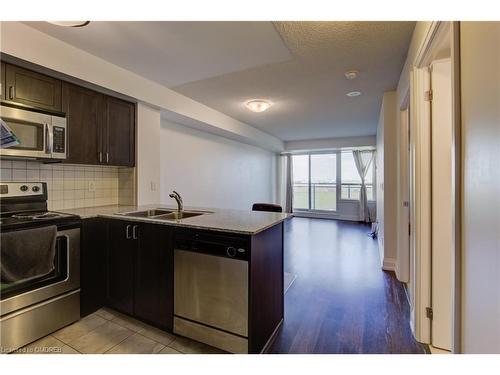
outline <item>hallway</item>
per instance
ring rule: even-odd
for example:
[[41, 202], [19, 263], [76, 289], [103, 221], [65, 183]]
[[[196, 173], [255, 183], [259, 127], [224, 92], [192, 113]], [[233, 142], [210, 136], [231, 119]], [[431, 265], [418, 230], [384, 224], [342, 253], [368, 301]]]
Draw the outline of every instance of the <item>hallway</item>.
[[427, 349], [413, 339], [409, 324], [409, 307], [403, 286], [392, 272], [381, 271], [377, 242], [367, 235], [369, 227], [357, 223], [332, 220], [301, 218], [295, 218], [286, 224], [285, 235], [285, 271], [298, 275], [285, 297], [285, 320], [282, 328], [270, 349], [269, 353], [424, 353]]

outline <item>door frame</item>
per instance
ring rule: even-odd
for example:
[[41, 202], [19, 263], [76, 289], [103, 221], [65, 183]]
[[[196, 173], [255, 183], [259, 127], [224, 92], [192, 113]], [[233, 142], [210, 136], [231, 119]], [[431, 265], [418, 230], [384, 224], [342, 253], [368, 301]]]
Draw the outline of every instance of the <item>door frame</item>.
[[412, 126], [412, 148], [413, 163], [412, 167], [414, 175], [413, 186], [414, 192], [411, 204], [413, 208], [411, 218], [413, 233], [411, 244], [415, 252], [415, 262], [414, 266], [415, 278], [415, 306], [412, 310], [411, 319], [412, 330], [417, 340], [426, 343], [431, 343], [431, 321], [426, 315], [426, 308], [431, 306], [431, 223], [430, 166], [431, 161], [430, 138], [430, 106], [426, 102], [423, 94], [429, 86], [429, 73], [426, 67], [436, 58], [436, 52], [443, 40], [443, 35], [448, 31], [450, 36], [452, 72], [452, 111], [453, 135], [452, 148], [453, 240], [452, 249], [454, 262], [452, 266], [453, 293], [452, 310], [452, 353], [460, 353], [461, 303], [461, 187], [461, 135], [460, 100], [460, 49], [459, 22], [433, 22], [429, 28], [428, 33], [415, 59], [410, 76], [410, 122]]

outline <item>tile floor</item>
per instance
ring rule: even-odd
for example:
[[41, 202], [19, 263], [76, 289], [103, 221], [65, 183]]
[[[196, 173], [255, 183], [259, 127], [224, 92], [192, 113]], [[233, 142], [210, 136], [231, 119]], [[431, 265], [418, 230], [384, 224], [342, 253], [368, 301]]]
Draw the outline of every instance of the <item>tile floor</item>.
[[225, 353], [220, 350], [201, 343], [165, 332], [110, 309], [103, 308], [73, 324], [61, 329], [18, 350], [17, 354], [135, 354], [210, 354]]

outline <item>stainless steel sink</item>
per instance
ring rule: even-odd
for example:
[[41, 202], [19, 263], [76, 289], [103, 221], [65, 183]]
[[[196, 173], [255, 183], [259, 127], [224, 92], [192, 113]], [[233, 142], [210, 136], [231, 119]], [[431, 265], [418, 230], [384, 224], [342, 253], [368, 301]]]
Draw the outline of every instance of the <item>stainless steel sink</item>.
[[145, 217], [152, 218], [154, 217], [172, 213], [173, 212], [172, 210], [160, 209], [150, 209], [152, 210], [139, 211], [124, 213], [122, 214], [126, 216], [137, 217]]
[[206, 214], [211, 212], [199, 211], [173, 211], [171, 213], [155, 217], [155, 219], [168, 220], [179, 220], [202, 215]]
[[148, 218], [160, 220], [179, 220], [211, 213], [213, 212], [208, 211], [180, 211], [174, 210], [162, 209], [156, 208], [158, 209], [153, 209], [141, 211], [137, 211], [124, 213], [122, 215], [126, 216]]

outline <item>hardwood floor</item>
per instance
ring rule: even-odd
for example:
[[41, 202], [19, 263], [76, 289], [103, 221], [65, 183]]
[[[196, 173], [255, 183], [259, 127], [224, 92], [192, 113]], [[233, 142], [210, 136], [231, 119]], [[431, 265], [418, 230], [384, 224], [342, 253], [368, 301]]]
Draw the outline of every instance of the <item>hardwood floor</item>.
[[295, 218], [287, 223], [285, 231], [285, 270], [298, 276], [285, 296], [285, 321], [274, 342], [269, 349], [268, 353], [426, 353], [427, 347], [414, 340], [409, 327], [409, 307], [403, 286], [392, 272], [381, 271], [377, 242], [367, 235], [370, 227], [356, 223], [319, 219]]

